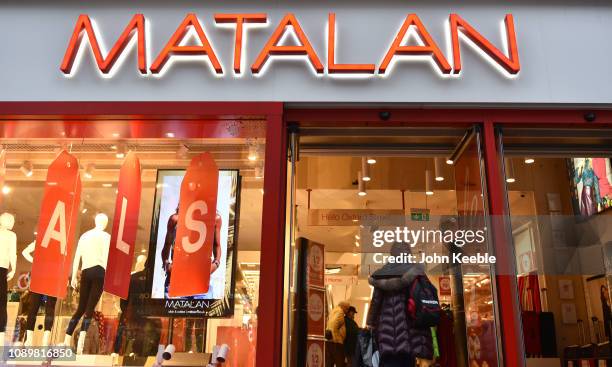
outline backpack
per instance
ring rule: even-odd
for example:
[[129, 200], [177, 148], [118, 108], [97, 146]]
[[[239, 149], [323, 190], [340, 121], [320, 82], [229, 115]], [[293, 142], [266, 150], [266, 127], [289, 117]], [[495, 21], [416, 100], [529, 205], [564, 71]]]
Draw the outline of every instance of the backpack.
[[441, 309], [438, 297], [438, 293], [435, 287], [425, 275], [420, 275], [415, 278], [410, 287], [410, 292], [408, 297], [407, 312], [410, 319], [414, 321], [414, 326], [418, 328], [428, 328], [433, 326], [437, 326], [440, 320], [440, 315]]

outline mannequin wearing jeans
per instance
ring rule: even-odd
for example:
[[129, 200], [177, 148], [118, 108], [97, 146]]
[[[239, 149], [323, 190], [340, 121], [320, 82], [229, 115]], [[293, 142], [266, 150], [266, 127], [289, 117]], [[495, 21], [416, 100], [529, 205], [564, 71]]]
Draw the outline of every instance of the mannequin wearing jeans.
[[110, 234], [104, 231], [108, 223], [108, 217], [102, 213], [95, 216], [95, 228], [84, 233], [79, 239], [73, 265], [71, 282], [71, 286], [76, 289], [78, 285], [77, 282], [77, 273], [82, 260], [82, 268], [80, 284], [80, 296], [77, 309], [69, 322], [64, 341], [64, 345], [68, 346], [71, 342], [73, 333], [80, 319], [84, 316], [80, 334], [77, 343], [77, 354], [82, 354], [85, 340], [85, 336], [91, 322], [95, 308], [102, 294], [106, 267], [110, 243]]
[[15, 222], [14, 215], [7, 213], [0, 214], [0, 345], [4, 345], [5, 339], [5, 333], [7, 322], [7, 301], [8, 281], [12, 279], [15, 273], [16, 263], [16, 245], [17, 241], [16, 234], [11, 231]]
[[[25, 346], [27, 347], [32, 346], [34, 329], [39, 307], [44, 301], [45, 305], [45, 311], [44, 330], [42, 346], [48, 346], [51, 336], [51, 330], [53, 326], [55, 314], [55, 307], [57, 299], [55, 297], [38, 294], [39, 293], [30, 292], [29, 297], [29, 307], [26, 324], [26, 335]], [[22, 256], [29, 262], [32, 263], [33, 259], [32, 254], [35, 250], [35, 241], [27, 246], [22, 252]]]

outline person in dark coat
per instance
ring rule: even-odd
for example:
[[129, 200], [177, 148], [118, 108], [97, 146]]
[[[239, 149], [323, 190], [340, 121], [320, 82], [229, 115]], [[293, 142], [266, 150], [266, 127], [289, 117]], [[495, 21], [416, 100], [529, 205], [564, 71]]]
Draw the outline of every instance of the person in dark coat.
[[[407, 311], [407, 304], [409, 296], [409, 289], [416, 276], [425, 274], [423, 266], [418, 264], [407, 264], [387, 263], [380, 269], [374, 272], [368, 281], [374, 288], [373, 294], [367, 318], [367, 325], [371, 328], [376, 339], [380, 356], [380, 367], [413, 367], [415, 363], [415, 358], [433, 359], [433, 343], [430, 328], [420, 329], [413, 326], [413, 321], [409, 319]], [[396, 243], [392, 246], [391, 255], [396, 256], [410, 252], [408, 245]]]
[[346, 335], [344, 343], [345, 354], [348, 362], [347, 366], [352, 366], [353, 364], [352, 360], [357, 346], [357, 337], [360, 330], [358, 324], [354, 320], [357, 311], [355, 307], [350, 306], [345, 316], [345, 321]]

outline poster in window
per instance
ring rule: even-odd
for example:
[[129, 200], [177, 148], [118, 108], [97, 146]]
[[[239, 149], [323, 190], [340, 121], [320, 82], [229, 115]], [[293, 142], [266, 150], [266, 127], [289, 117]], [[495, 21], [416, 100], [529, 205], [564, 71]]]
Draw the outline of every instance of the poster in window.
[[147, 272], [150, 294], [146, 313], [151, 315], [166, 316], [191, 316], [226, 317], [233, 314], [236, 259], [236, 244], [238, 223], [240, 179], [238, 170], [223, 170], [218, 170], [218, 179], [213, 250], [210, 259], [212, 272], [209, 279], [209, 288], [207, 292], [186, 297], [171, 297], [168, 293], [172, 272], [168, 272], [173, 257], [178, 219], [178, 208], [182, 183], [186, 170], [158, 170], [153, 222]]
[[573, 208], [576, 215], [589, 216], [599, 213], [612, 207], [612, 170], [610, 158], [592, 157], [586, 158], [571, 158], [568, 163], [571, 183], [573, 188], [572, 193]]

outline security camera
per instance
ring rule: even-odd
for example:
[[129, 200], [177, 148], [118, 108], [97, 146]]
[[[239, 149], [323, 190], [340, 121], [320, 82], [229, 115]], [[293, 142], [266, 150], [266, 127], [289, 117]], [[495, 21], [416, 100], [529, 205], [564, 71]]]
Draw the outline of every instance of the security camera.
[[388, 111], [382, 111], [380, 112], [379, 113], [379, 118], [384, 121], [386, 121], [390, 119], [391, 115], [392, 114]]
[[596, 119], [596, 114], [593, 112], [588, 112], [584, 114], [584, 118], [586, 122], [594, 122]]

